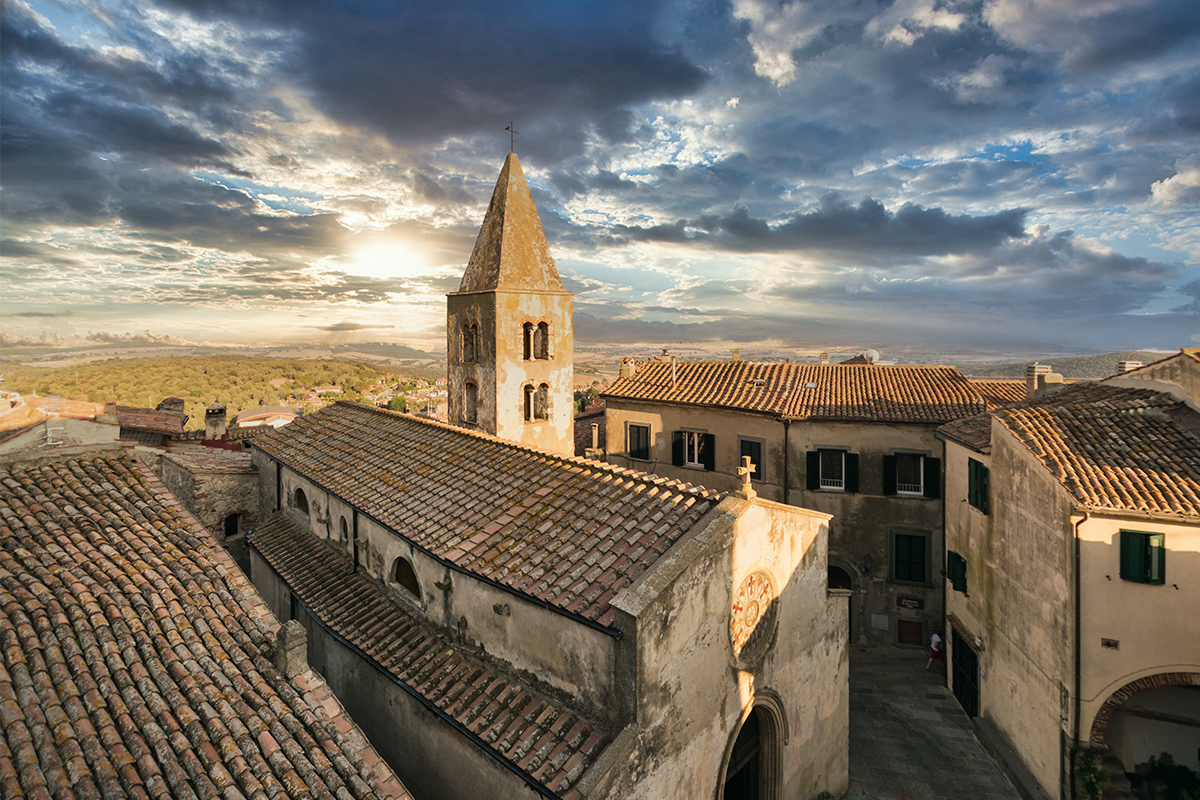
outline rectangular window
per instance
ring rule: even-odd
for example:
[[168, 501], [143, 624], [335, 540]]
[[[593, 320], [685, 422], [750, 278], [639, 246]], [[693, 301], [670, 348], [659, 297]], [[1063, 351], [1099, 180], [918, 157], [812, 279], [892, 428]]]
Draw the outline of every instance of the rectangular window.
[[917, 583], [926, 583], [927, 536], [922, 534], [896, 533], [893, 536], [893, 580], [902, 582]]
[[821, 489], [845, 489], [844, 451], [826, 450], [819, 450], [819, 484]]
[[1125, 580], [1148, 584], [1165, 584], [1165, 534], [1128, 531], [1122, 530], [1120, 534], [1120, 577]]
[[858, 454], [839, 449], [818, 449], [810, 451], [806, 454], [806, 488], [811, 491], [844, 491], [849, 493], [858, 491]]
[[739, 442], [739, 449], [738, 468], [742, 465], [743, 457], [749, 457], [751, 462], [755, 469], [751, 476], [753, 481], [760, 482], [765, 480], [765, 465], [762, 457], [763, 443], [759, 440], [741, 438]]
[[883, 456], [883, 495], [900, 495], [936, 498], [940, 496], [941, 471], [939, 459], [920, 454], [906, 453]]
[[947, 577], [951, 582], [954, 590], [965, 594], [967, 593], [967, 571], [966, 569], [967, 563], [964, 557], [953, 551], [947, 551]]
[[627, 449], [630, 459], [650, 460], [650, 426], [629, 423], [627, 430]]
[[922, 466], [923, 456], [914, 454], [896, 454], [896, 484], [897, 494], [904, 494], [923, 495], [923, 473]]
[[989, 512], [989, 468], [975, 459], [968, 459], [968, 503], [985, 514]]
[[714, 456], [715, 451], [713, 434], [694, 431], [686, 431], [681, 430], [672, 432], [672, 465], [678, 466], [713, 470], [715, 465]]

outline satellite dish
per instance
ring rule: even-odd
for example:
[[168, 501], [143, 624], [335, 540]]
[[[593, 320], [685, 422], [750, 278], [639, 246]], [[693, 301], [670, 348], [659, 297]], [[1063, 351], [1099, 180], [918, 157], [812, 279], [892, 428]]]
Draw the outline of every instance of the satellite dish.
[[868, 349], [862, 354], [869, 364], [873, 364], [879, 361], [880, 357], [880, 353], [874, 349]]

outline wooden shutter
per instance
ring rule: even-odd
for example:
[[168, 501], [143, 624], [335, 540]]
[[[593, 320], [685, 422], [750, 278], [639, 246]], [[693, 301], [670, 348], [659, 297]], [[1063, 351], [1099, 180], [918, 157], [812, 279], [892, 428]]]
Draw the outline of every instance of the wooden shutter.
[[845, 492], [859, 492], [859, 458], [858, 454], [846, 452], [844, 455]]
[[1120, 537], [1120, 577], [1125, 580], [1144, 582], [1146, 574], [1146, 566], [1145, 561], [1146, 549], [1143, 534], [1121, 530]]
[[806, 453], [806, 488], [811, 491], [817, 491], [820, 487], [820, 452], [814, 450]]
[[923, 466], [923, 495], [927, 498], [936, 499], [940, 497], [941, 483], [941, 476], [940, 459], [925, 456], [922, 460]]
[[674, 466], [683, 466], [684, 462], [685, 448], [684, 435], [684, 431], [672, 431], [672, 462]]
[[1146, 534], [1146, 582], [1154, 584], [1165, 584], [1165, 534]]
[[706, 470], [712, 471], [715, 466], [715, 435], [706, 433], [701, 435], [701, 462]]
[[947, 573], [954, 590], [967, 594], [967, 583], [966, 560], [960, 555], [953, 551], [947, 551]]
[[897, 459], [895, 455], [885, 455], [883, 458], [883, 464], [882, 491], [884, 495], [895, 495], [897, 492]]

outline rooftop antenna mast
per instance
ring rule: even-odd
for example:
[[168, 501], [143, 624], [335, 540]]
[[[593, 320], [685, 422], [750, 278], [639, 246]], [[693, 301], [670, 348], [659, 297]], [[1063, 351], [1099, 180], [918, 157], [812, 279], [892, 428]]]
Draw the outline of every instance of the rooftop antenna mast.
[[506, 131], [510, 132], [510, 152], [515, 152], [515, 137], [519, 132], [515, 130], [515, 126], [514, 123], [510, 122], [510, 125], [505, 128]]

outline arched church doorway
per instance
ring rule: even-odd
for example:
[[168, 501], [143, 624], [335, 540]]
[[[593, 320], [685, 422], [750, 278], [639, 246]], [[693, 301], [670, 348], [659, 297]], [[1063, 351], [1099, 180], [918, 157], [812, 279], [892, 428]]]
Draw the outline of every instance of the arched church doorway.
[[761, 742], [759, 726], [759, 712], [755, 709], [746, 720], [734, 744], [727, 769], [723, 796], [725, 800], [759, 800]]

